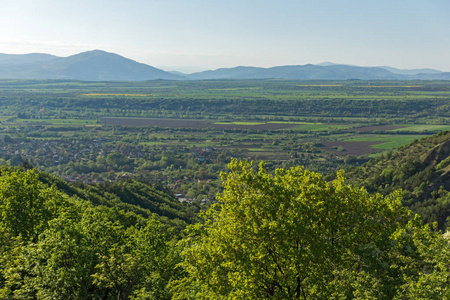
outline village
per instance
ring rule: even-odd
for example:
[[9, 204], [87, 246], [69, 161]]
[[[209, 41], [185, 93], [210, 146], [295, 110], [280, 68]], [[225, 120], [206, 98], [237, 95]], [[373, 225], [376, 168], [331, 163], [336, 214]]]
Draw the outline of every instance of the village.
[[[69, 182], [81, 184], [97, 184], [112, 182], [130, 177], [139, 178], [164, 185], [172, 189], [180, 202], [186, 201], [191, 202], [197, 198], [197, 193], [203, 193], [198, 190], [198, 186], [210, 185], [218, 186], [211, 181], [219, 178], [211, 172], [222, 169], [217, 167], [218, 157], [222, 159], [221, 166], [225, 166], [227, 158], [219, 151], [209, 146], [188, 148], [184, 147], [154, 147], [147, 145], [130, 144], [105, 138], [89, 139], [50, 139], [12, 138], [8, 135], [0, 135], [0, 164], [19, 165], [27, 164], [60, 177]], [[204, 202], [214, 199], [214, 192], [210, 191], [209, 196], [203, 195], [199, 201]]]

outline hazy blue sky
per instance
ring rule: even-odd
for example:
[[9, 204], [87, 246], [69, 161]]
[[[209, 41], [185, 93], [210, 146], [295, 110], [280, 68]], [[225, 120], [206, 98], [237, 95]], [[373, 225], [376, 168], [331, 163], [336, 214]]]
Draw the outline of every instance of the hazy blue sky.
[[140, 62], [167, 69], [178, 69], [182, 66], [210, 69], [246, 65], [267, 67], [278, 65], [330, 62], [370, 66], [385, 65], [401, 68], [435, 68], [450, 72], [450, 0], [311, 0], [307, 1], [297, 0], [142, 0], [0, 0], [0, 53], [25, 53], [38, 52], [66, 56], [89, 50], [98, 49], [116, 53]]

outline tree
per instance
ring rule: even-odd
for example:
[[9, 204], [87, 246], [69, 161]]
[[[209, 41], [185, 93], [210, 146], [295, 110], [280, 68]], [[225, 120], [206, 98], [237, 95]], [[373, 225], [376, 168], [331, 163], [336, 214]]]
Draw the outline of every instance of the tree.
[[128, 159], [123, 153], [119, 153], [115, 152], [114, 153], [110, 153], [106, 158], [106, 161], [108, 165], [115, 167], [126, 165], [128, 163]]
[[0, 180], [0, 232], [13, 237], [21, 236], [23, 240], [36, 240], [37, 236], [47, 225], [47, 221], [53, 217], [56, 212], [55, 208], [59, 206], [63, 207], [60, 202], [64, 200], [64, 196], [53, 187], [44, 187], [38, 178], [38, 174], [35, 169], [30, 169], [25, 171], [19, 171], [11, 172], [7, 170], [3, 170]]
[[224, 193], [218, 198], [219, 203], [203, 214], [204, 223], [189, 227], [189, 236], [181, 242], [183, 261], [182, 265], [188, 276], [174, 284], [174, 289], [179, 298], [257, 299], [261, 298], [292, 299], [374, 297], [378, 299], [392, 299], [402, 279], [401, 266], [396, 267], [390, 254], [397, 242], [390, 237], [406, 224], [409, 211], [402, 207], [400, 194], [396, 193], [386, 197], [369, 195], [364, 189], [354, 188], [344, 183], [343, 172], [338, 172], [336, 180], [330, 183], [323, 180], [320, 174], [307, 171], [301, 168], [277, 169], [273, 175], [269, 174], [262, 163], [257, 171], [251, 163], [233, 160], [229, 165], [231, 172], [222, 175], [224, 182]]
[[139, 299], [171, 299], [170, 291], [166, 287], [170, 280], [179, 276], [179, 271], [175, 269], [178, 258], [169, 247], [167, 227], [150, 217], [146, 226], [138, 230], [133, 227], [128, 228], [124, 233], [121, 241], [111, 245], [100, 257], [98, 265], [96, 267], [96, 273], [91, 276], [95, 278], [94, 283], [105, 290], [109, 290], [111, 295], [114, 295], [114, 299], [128, 299], [133, 296]]
[[[417, 216], [408, 223], [406, 227], [396, 232], [395, 238], [403, 251], [398, 251], [395, 258], [397, 262], [406, 261], [409, 267], [413, 266], [413, 271], [403, 273], [405, 280], [398, 290], [398, 294], [394, 299], [400, 300], [405, 299], [450, 299], [450, 230], [443, 234], [431, 229], [428, 224], [422, 227], [422, 220]], [[412, 262], [411, 258], [411, 251], [421, 258]], [[436, 221], [433, 226], [437, 227]]]

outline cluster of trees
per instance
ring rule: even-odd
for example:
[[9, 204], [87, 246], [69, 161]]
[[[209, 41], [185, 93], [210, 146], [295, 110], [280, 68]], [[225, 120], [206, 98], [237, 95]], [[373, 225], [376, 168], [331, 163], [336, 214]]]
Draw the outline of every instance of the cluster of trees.
[[[231, 156], [240, 157], [239, 150], [227, 149], [205, 151], [204, 147], [189, 147], [175, 146], [167, 148], [123, 142], [114, 140], [108, 144], [91, 139], [82, 139], [78, 140], [68, 139], [55, 141], [23, 139], [6, 142], [0, 141], [0, 155], [0, 165], [9, 165], [18, 166], [26, 161], [40, 170], [52, 173], [72, 182], [99, 183], [111, 181], [115, 181], [123, 176], [134, 176], [174, 187], [173, 191], [177, 193], [189, 194], [189, 198], [212, 199], [220, 189], [218, 174], [225, 170]], [[135, 133], [127, 135], [131, 138], [136, 137]], [[214, 182], [200, 183], [208, 180]]]
[[72, 117], [118, 116], [125, 117], [190, 118], [245, 117], [254, 116], [258, 118], [283, 116], [300, 117], [346, 117], [397, 118], [414, 122], [419, 118], [427, 119], [447, 116], [448, 106], [447, 95], [448, 85], [444, 83], [419, 82], [406, 84], [401, 82], [375, 82], [376, 89], [369, 86], [373, 82], [350, 82], [346, 81], [330, 82], [319, 82], [264, 80], [231, 81], [189, 81], [189, 85], [184, 82], [150, 82], [132, 83], [120, 82], [104, 84], [78, 83], [69, 82], [56, 84], [50, 81], [0, 82], [0, 88], [4, 89], [0, 99], [0, 103], [11, 116], [19, 114], [35, 119], [43, 117], [55, 117], [59, 118]]
[[146, 196], [152, 194], [164, 198], [164, 190], [143, 186], [138, 183], [113, 185], [100, 190], [96, 187], [75, 187], [33, 169], [25, 170], [2, 169], [0, 180], [0, 297], [6, 299], [82, 299], [91, 298], [114, 299], [328, 299], [443, 299], [450, 296], [450, 244], [444, 235], [425, 224], [401, 205], [400, 193], [383, 196], [370, 194], [365, 190], [345, 184], [341, 171], [332, 182], [325, 181], [320, 174], [304, 170], [300, 167], [269, 172], [262, 163], [257, 167], [249, 162], [232, 160], [229, 173], [223, 173], [224, 189], [217, 204], [201, 214], [203, 220], [185, 219], [191, 223], [184, 234], [177, 226], [154, 213], [143, 213], [145, 204], [160, 198]]
[[[117, 101], [111, 101], [111, 96], [97, 97], [94, 101], [91, 97], [62, 99], [49, 98], [44, 104], [49, 107], [71, 111], [83, 111], [83, 117], [93, 117], [100, 114], [104, 116], [131, 117], [178, 118], [214, 118], [227, 116], [242, 117], [267, 115], [271, 116], [320, 117], [360, 117], [383, 118], [400, 118], [437, 117], [442, 114], [442, 108], [447, 101], [436, 99], [419, 100], [379, 99], [349, 99], [345, 96], [339, 95], [312, 100], [302, 97], [294, 100], [274, 99], [263, 97], [248, 96], [235, 99], [225, 98], [218, 96], [206, 99], [190, 98], [181, 99], [172, 95], [167, 97], [141, 99], [143, 98], [118, 97]], [[52, 117], [62, 117], [56, 112], [52, 112]], [[35, 111], [37, 107], [29, 107], [30, 111]], [[66, 113], [65, 117], [71, 115]]]

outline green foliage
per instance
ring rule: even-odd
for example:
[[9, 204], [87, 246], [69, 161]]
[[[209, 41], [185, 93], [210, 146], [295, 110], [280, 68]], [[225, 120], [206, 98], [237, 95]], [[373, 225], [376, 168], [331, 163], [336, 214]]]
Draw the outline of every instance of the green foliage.
[[[345, 184], [342, 171], [333, 182], [326, 182], [321, 175], [299, 168], [277, 169], [272, 175], [261, 162], [258, 169], [251, 163], [232, 160], [229, 174], [223, 174], [224, 192], [218, 197], [219, 203], [202, 213], [203, 222], [191, 225], [185, 238], [178, 242], [181, 223], [161, 222], [156, 214], [138, 215], [131, 208], [137, 205], [150, 205], [145, 198], [152, 193], [165, 200], [164, 192], [137, 181], [131, 180], [112, 185], [101, 192], [68, 185], [47, 174], [38, 173], [33, 169], [15, 171], [4, 167], [0, 181], [0, 298], [5, 299], [306, 299], [443, 299], [449, 298], [450, 256], [449, 232], [445, 236], [425, 225], [418, 215], [409, 221], [409, 211], [402, 206], [399, 192], [386, 196], [368, 194], [364, 189], [355, 188]], [[127, 198], [129, 203], [121, 209], [122, 200]], [[103, 201], [109, 205], [100, 205], [94, 201]], [[54, 182], [51, 187], [41, 181]], [[87, 201], [91, 196], [98, 200]]]
[[402, 189], [404, 193], [403, 204], [421, 215], [426, 223], [438, 222], [438, 229], [445, 229], [447, 220], [450, 216], [450, 182], [448, 178], [450, 173], [448, 168], [450, 153], [450, 132], [446, 131], [433, 136], [416, 141], [399, 149], [396, 153], [368, 162], [363, 166], [350, 169], [348, 173], [349, 181], [358, 186], [364, 186], [370, 193], [378, 192], [386, 195], [395, 190]]
[[449, 283], [450, 273], [450, 267], [448, 263], [450, 258], [450, 244], [448, 239], [440, 233], [433, 230], [427, 225], [423, 226], [420, 218], [417, 214], [405, 227], [397, 231], [393, 237], [397, 244], [398, 251], [392, 254], [398, 264], [404, 264], [402, 270], [404, 282], [398, 287], [398, 292], [394, 299], [448, 299], [450, 295], [450, 287]]
[[126, 157], [123, 153], [110, 153], [106, 158], [106, 162], [110, 165], [116, 167], [125, 165], [128, 163], [129, 163], [127, 158]]
[[[46, 80], [0, 80], [0, 116], [2, 133], [0, 137], [0, 164], [20, 165], [27, 160], [40, 170], [54, 174], [71, 182], [100, 183], [115, 181], [126, 176], [133, 176], [171, 186], [175, 192], [206, 202], [214, 201], [214, 195], [221, 191], [218, 173], [225, 170], [230, 157], [253, 160], [265, 160], [269, 169], [302, 165], [309, 170], [329, 174], [348, 165], [360, 164], [368, 158], [350, 159], [345, 156], [373, 154], [381, 149], [394, 149], [414, 139], [450, 128], [448, 112], [450, 84], [444, 81], [310, 81], [288, 80], [250, 80], [107, 82], [100, 83]], [[198, 188], [197, 180], [210, 180], [212, 184]], [[218, 152], [201, 151], [207, 146], [214, 148]]]
[[140, 222], [136, 215], [146, 218], [150, 216], [157, 218], [162, 222], [176, 227], [181, 231], [187, 225], [198, 221], [197, 215], [199, 208], [194, 205], [190, 205], [179, 203], [170, 193], [159, 186], [140, 180], [128, 178], [112, 183], [107, 183], [95, 185], [84, 185], [77, 187], [46, 173], [39, 173], [40, 180], [45, 183], [54, 185], [60, 190], [69, 195], [74, 196], [97, 205], [107, 206], [113, 208], [117, 218], [123, 220], [123, 225], [128, 226], [135, 225]]
[[178, 258], [172, 246], [177, 231], [158, 221], [156, 217], [150, 216], [145, 219], [117, 209], [93, 205], [87, 201], [59, 192], [54, 185], [50, 188], [40, 182], [38, 173], [34, 170], [25, 171], [3, 171], [0, 180], [0, 207], [1, 211], [0, 232], [0, 299], [128, 299], [132, 298], [147, 299], [171, 299], [171, 293], [166, 287], [172, 278], [178, 278], [180, 274], [176, 266]]
[[372, 196], [362, 189], [353, 188], [343, 182], [343, 173], [338, 173], [337, 179], [331, 183], [325, 182], [320, 175], [298, 168], [276, 170], [274, 175], [269, 174], [261, 163], [257, 172], [250, 163], [234, 161], [230, 164], [230, 173], [224, 176], [224, 192], [219, 199], [220, 203], [204, 214], [204, 224], [191, 225], [189, 237], [181, 242], [184, 269], [189, 275], [175, 285], [175, 289], [182, 297], [191, 298], [258, 299], [262, 298], [285, 299], [336, 298], [367, 297], [371, 296], [377, 299], [391, 299], [395, 294], [397, 285], [402, 282], [402, 275], [391, 254], [397, 248], [391, 236], [403, 227], [408, 217], [408, 211], [402, 207], [399, 193], [384, 197]]
[[45, 229], [48, 221], [52, 218], [60, 207], [63, 207], [64, 196], [53, 187], [47, 188], [41, 188], [41, 184], [38, 180], [38, 174], [34, 169], [23, 172], [19, 171], [12, 172], [4, 169], [0, 178], [0, 230], [4, 235], [15, 236], [19, 236], [26, 241], [35, 241], [39, 233]]

